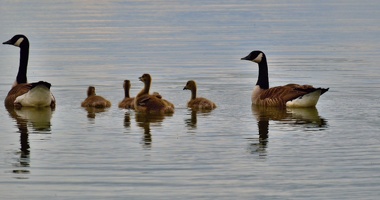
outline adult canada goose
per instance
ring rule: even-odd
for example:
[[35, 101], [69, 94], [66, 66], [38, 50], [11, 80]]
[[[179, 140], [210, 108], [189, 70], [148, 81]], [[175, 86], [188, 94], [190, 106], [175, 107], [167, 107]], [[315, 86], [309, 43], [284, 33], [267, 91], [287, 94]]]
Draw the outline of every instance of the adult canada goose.
[[200, 109], [211, 110], [216, 108], [216, 104], [213, 102], [205, 98], [201, 97], [197, 97], [197, 86], [195, 81], [193, 80], [189, 80], [183, 90], [191, 90], [191, 96], [190, 100], [187, 105], [189, 108], [196, 109]]
[[125, 97], [124, 98], [119, 104], [119, 108], [135, 109], [134, 108], [134, 97], [130, 97], [129, 91], [131, 86], [130, 81], [131, 80], [124, 80], [124, 84], [123, 85]]
[[329, 90], [329, 88], [314, 88], [313, 86], [309, 85], [288, 84], [283, 86], [280, 86], [269, 88], [268, 68], [267, 64], [267, 60], [265, 54], [261, 51], [252, 51], [250, 54], [240, 60], [246, 60], [258, 63], [259, 69], [258, 80], [252, 94], [252, 104], [261, 106], [296, 107], [314, 107], [317, 103], [320, 96]]
[[47, 82], [41, 81], [33, 83], [27, 83], [27, 69], [29, 53], [29, 41], [27, 37], [23, 35], [16, 35], [9, 40], [2, 43], [5, 44], [13, 45], [20, 48], [20, 59], [18, 73], [15, 81], [4, 102], [6, 107], [24, 107], [22, 106], [31, 107], [45, 107], [49, 106], [53, 108], [55, 107], [56, 103], [55, 99], [50, 90], [51, 84]]
[[142, 77], [138, 77], [140, 78], [138, 79], [144, 83], [144, 88], [139, 92], [135, 98], [134, 102], [135, 110], [137, 111], [151, 113], [173, 113], [174, 111], [174, 105], [170, 102], [166, 100], [162, 99], [161, 95], [157, 94], [159, 93], [154, 93], [153, 95], [149, 94], [151, 83], [152, 80], [150, 75], [148, 74], [143, 74]]
[[107, 100], [101, 96], [96, 95], [95, 91], [95, 87], [93, 86], [89, 86], [87, 92], [87, 97], [81, 104], [82, 107], [89, 107], [102, 108], [106, 108], [111, 106], [111, 105], [110, 101]]

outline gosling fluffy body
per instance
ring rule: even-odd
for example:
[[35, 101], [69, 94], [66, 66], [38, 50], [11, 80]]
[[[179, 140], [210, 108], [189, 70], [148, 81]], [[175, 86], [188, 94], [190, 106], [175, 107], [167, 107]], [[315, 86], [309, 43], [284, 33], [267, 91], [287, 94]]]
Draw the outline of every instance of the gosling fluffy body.
[[104, 108], [111, 107], [111, 102], [101, 96], [96, 95], [95, 88], [94, 86], [89, 86], [87, 92], [87, 97], [81, 104], [82, 107], [89, 107], [100, 108]]
[[211, 110], [216, 108], [217, 107], [215, 103], [205, 98], [201, 97], [197, 97], [197, 86], [195, 81], [193, 80], [189, 80], [183, 90], [190, 90], [191, 92], [191, 97], [187, 104], [188, 107], [194, 109], [200, 109]]
[[151, 76], [148, 74], [144, 74], [138, 79], [144, 83], [144, 87], [143, 88], [136, 96], [134, 102], [134, 106], [136, 111], [150, 113], [163, 113], [161, 114], [169, 113], [173, 113], [174, 111], [174, 105], [170, 102], [166, 100], [162, 99], [161, 95], [157, 93], [153, 94], [154, 95], [149, 94], [149, 92], [152, 80]]

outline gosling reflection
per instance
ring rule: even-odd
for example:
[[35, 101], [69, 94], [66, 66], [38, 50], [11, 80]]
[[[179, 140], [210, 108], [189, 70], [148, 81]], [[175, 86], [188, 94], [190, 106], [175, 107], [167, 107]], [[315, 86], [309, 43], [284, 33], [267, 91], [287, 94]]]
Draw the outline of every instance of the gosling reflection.
[[195, 110], [190, 110], [190, 113], [186, 114], [191, 116], [189, 117], [191, 118], [185, 119], [185, 123], [187, 127], [191, 129], [195, 129], [197, 126], [197, 111]]
[[[30, 174], [29, 170], [24, 169], [30, 166], [30, 155], [29, 134], [30, 132], [35, 133], [50, 133], [51, 129], [51, 125], [50, 121], [52, 116], [53, 109], [49, 107], [44, 107], [40, 108], [34, 107], [23, 107], [18, 109], [10, 108], [6, 108], [11, 118], [15, 120], [18, 131], [20, 134], [20, 158], [18, 159], [18, 163], [13, 164], [17, 169], [13, 170], [13, 173], [18, 174]], [[29, 129], [30, 128], [33, 130], [29, 131]]]
[[142, 139], [142, 143], [144, 148], [147, 149], [151, 149], [152, 145], [151, 125], [155, 125], [160, 126], [162, 121], [164, 120], [166, 116], [172, 116], [172, 114], [163, 114], [157, 113], [151, 114], [153, 113], [136, 112], [135, 117], [136, 122], [139, 127], [143, 128], [144, 132], [144, 135]]
[[193, 109], [189, 109], [187, 115], [187, 116], [191, 116], [189, 118], [185, 119], [185, 125], [190, 129], [196, 129], [197, 127], [197, 118], [199, 114], [204, 115], [209, 115], [212, 110], [201, 110]]
[[253, 114], [257, 121], [258, 128], [259, 134], [258, 142], [250, 144], [251, 153], [257, 152], [261, 155], [266, 155], [266, 148], [268, 143], [269, 133], [269, 121], [275, 121], [281, 124], [285, 124], [292, 127], [301, 128], [307, 130], [322, 130], [327, 127], [327, 123], [325, 119], [321, 118], [318, 113], [318, 111], [315, 107], [311, 108], [288, 108], [266, 107], [261, 107], [253, 105], [252, 110]]
[[131, 124], [131, 121], [130, 112], [125, 112], [124, 119], [124, 127], [126, 128], [130, 128]]
[[97, 114], [107, 111], [108, 108], [104, 108], [88, 107], [83, 108], [87, 111], [87, 118], [90, 119], [95, 119], [96, 115]]

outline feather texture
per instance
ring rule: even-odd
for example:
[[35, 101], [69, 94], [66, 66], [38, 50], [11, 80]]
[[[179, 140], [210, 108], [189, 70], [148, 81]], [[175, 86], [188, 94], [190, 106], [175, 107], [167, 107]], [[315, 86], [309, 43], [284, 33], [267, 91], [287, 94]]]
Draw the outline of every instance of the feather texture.
[[23, 83], [25, 84], [18, 84], [11, 88], [11, 89], [6, 97], [4, 102], [6, 107], [10, 107], [14, 106], [14, 103], [17, 97], [22, 95], [30, 91], [32, 85], [28, 83]]

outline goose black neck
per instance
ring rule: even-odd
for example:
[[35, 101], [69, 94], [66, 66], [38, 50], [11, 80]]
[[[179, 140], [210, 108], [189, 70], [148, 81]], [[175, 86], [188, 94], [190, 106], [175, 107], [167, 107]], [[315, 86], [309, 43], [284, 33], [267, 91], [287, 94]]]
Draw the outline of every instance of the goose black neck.
[[269, 89], [269, 85], [268, 70], [267, 62], [265, 57], [263, 57], [261, 62], [257, 65], [259, 65], [259, 69], [258, 80], [256, 84], [257, 85], [259, 85], [261, 89]]
[[24, 45], [20, 47], [20, 58], [18, 74], [17, 75], [16, 80], [18, 84], [25, 83], [27, 83], [27, 69], [29, 53], [29, 45]]

